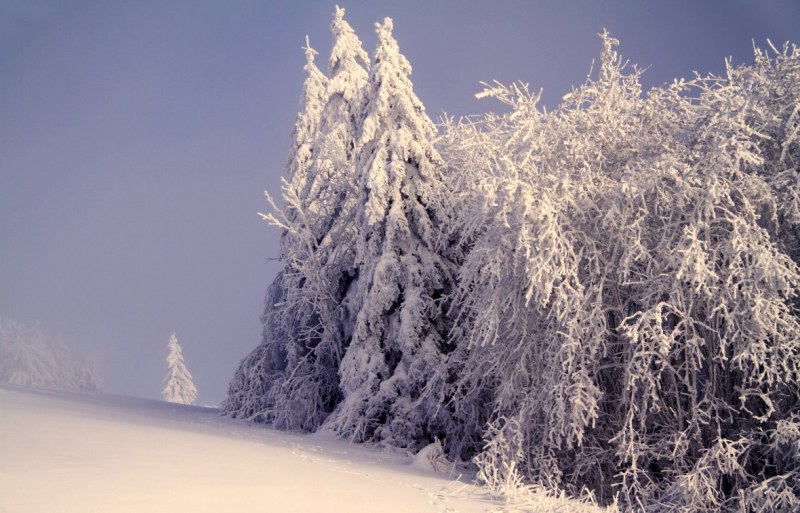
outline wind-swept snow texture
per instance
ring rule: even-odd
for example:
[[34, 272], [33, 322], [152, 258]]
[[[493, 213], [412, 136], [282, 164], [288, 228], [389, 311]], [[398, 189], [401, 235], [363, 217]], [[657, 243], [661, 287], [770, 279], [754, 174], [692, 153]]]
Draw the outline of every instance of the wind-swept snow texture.
[[323, 434], [295, 435], [219, 417], [216, 409], [109, 395], [85, 394], [1, 384], [0, 395], [0, 513], [69, 513], [184, 512], [263, 511], [267, 512], [431, 512], [470, 513], [498, 511], [499, 505], [487, 499], [480, 488], [456, 480], [457, 475], [423, 473], [410, 467], [410, 456], [351, 445]]

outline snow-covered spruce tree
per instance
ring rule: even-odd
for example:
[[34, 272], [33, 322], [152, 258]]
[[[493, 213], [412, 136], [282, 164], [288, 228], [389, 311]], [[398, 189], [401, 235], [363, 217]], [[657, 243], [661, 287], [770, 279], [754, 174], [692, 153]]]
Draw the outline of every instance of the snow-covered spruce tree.
[[312, 229], [320, 242], [328, 235], [337, 219], [351, 215], [357, 195], [353, 195], [353, 182], [355, 165], [354, 154], [364, 108], [369, 68], [369, 58], [356, 34], [344, 18], [345, 10], [337, 5], [331, 27], [334, 41], [328, 63], [330, 77], [326, 90], [326, 102], [320, 115], [318, 129], [314, 143], [316, 151], [313, 164], [313, 174], [303, 192], [298, 191], [298, 195], [305, 200], [304, 207], [313, 217]]
[[284, 181], [284, 208], [280, 209], [271, 201], [274, 212], [264, 217], [282, 230], [280, 301], [271, 301], [276, 295], [268, 295], [264, 319], [263, 343], [242, 364], [231, 385], [224, 411], [240, 417], [273, 422], [278, 428], [314, 430], [321, 424], [341, 399], [337, 369], [353, 323], [341, 302], [353, 279], [354, 231], [353, 213], [357, 196], [354, 192], [354, 145], [362, 110], [367, 74], [368, 58], [352, 29], [344, 19], [344, 9], [337, 7], [332, 25], [334, 44], [329, 63], [331, 79], [327, 80], [313, 63], [315, 52], [307, 46], [306, 81], [299, 114], [295, 124], [288, 166], [288, 179]]
[[[316, 143], [321, 114], [328, 97], [327, 86], [328, 80], [313, 61], [318, 52], [312, 50], [306, 38], [306, 78], [300, 103], [300, 108], [292, 134], [292, 144], [287, 163], [288, 180], [284, 180], [284, 207], [282, 211], [273, 204], [277, 214], [264, 216], [282, 229], [281, 244], [282, 280], [283, 296], [275, 319], [283, 325], [278, 331], [283, 337], [272, 342], [282, 345], [281, 363], [283, 372], [274, 383], [268, 397], [270, 402], [268, 418], [278, 427], [290, 429], [315, 429], [321, 421], [320, 416], [325, 409], [321, 403], [336, 395], [336, 386], [328, 387], [325, 380], [315, 379], [313, 365], [309, 365], [309, 359], [313, 359], [312, 349], [318, 345], [326, 326], [330, 325], [330, 300], [327, 293], [328, 287], [321, 273], [317, 236], [314, 232], [315, 217], [308, 211], [310, 183], [314, 178], [314, 163], [319, 153]], [[266, 356], [276, 357], [266, 352]]]
[[105, 384], [100, 375], [98, 363], [96, 359], [92, 357], [88, 357], [75, 367], [75, 379], [76, 389], [91, 392], [105, 392]]
[[168, 364], [168, 373], [164, 380], [164, 385], [162, 391], [162, 396], [165, 401], [182, 404], [192, 405], [196, 402], [197, 390], [192, 381], [192, 376], [186, 367], [183, 359], [181, 347], [178, 343], [176, 335], [173, 333], [168, 342], [168, 348], [169, 352], [166, 360]]
[[353, 183], [355, 176], [355, 148], [364, 108], [369, 65], [369, 59], [353, 29], [344, 18], [345, 10], [337, 6], [331, 26], [334, 42], [328, 64], [330, 77], [324, 90], [324, 105], [317, 119], [317, 129], [313, 139], [313, 157], [308, 171], [309, 177], [303, 188], [296, 186], [285, 189], [284, 199], [289, 210], [302, 211], [305, 217], [306, 229], [312, 238], [321, 265], [338, 268], [336, 272], [352, 267], [354, 239], [353, 224], [355, 208], [358, 196]]
[[[469, 201], [478, 208], [463, 211], [462, 232], [473, 245], [460, 272], [459, 308], [465, 330], [449, 363], [461, 373], [453, 391], [456, 417], [465, 421], [447, 442], [472, 435], [487, 418], [484, 449], [478, 459], [484, 479], [498, 487], [525, 479], [578, 492], [585, 486], [606, 503], [617, 495], [622, 508], [633, 511], [792, 511], [798, 508], [800, 409], [798, 402], [800, 328], [792, 302], [798, 291], [798, 269], [763, 226], [763, 213], [775, 212], [780, 192], [763, 179], [763, 134], [741, 121], [748, 99], [723, 97], [734, 88], [718, 78], [681, 81], [641, 97], [637, 73], [626, 75], [609, 36], [605, 35], [599, 75], [567, 96], [562, 106], [548, 114], [536, 109], [536, 99], [523, 89], [498, 87], [487, 92], [512, 104], [509, 116], [488, 116], [478, 128], [458, 130], [466, 141], [453, 137], [445, 154], [469, 166], [468, 155], [482, 156], [477, 166], [463, 172], [481, 174]], [[772, 112], [792, 113], [793, 107], [774, 104]]]
[[284, 188], [285, 211], [267, 218], [293, 236], [293, 245], [287, 245], [284, 260], [287, 289], [287, 370], [279, 395], [281, 402], [274, 419], [275, 426], [293, 429], [314, 430], [324, 421], [341, 399], [338, 371], [341, 358], [352, 328], [342, 301], [354, 277], [353, 266], [355, 233], [354, 228], [354, 210], [357, 198], [354, 187], [354, 145], [362, 110], [368, 62], [359, 40], [343, 17], [345, 10], [337, 7], [332, 25], [334, 44], [329, 62], [330, 78], [324, 91], [327, 100], [322, 110], [314, 142], [307, 186], [303, 189], [291, 184]]
[[367, 105], [357, 147], [357, 171], [359, 191], [356, 260], [358, 280], [348, 299], [358, 313], [352, 339], [339, 368], [345, 398], [329, 424], [340, 434], [359, 441], [372, 440], [402, 447], [415, 447], [441, 433], [444, 411], [440, 406], [441, 384], [433, 382], [450, 348], [446, 338], [450, 327], [443, 298], [449, 290], [454, 272], [452, 263], [440, 256], [441, 231], [440, 226], [444, 191], [441, 159], [432, 142], [436, 132], [409, 80], [411, 68], [392, 35], [392, 19], [386, 18], [377, 28], [378, 41], [370, 74]]
[[[304, 68], [307, 74], [303, 87], [300, 103], [300, 110], [295, 121], [291, 137], [291, 144], [287, 167], [288, 175], [288, 181], [286, 185], [297, 191], [297, 195], [304, 199], [308, 196], [303, 192], [308, 189], [312, 171], [312, 165], [319, 152], [315, 145], [322, 112], [326, 105], [330, 94], [328, 90], [328, 79], [315, 63], [315, 58], [318, 52], [311, 47], [307, 36], [304, 49], [306, 60]], [[296, 209], [288, 209], [288, 217], [293, 220], [298, 216]]]

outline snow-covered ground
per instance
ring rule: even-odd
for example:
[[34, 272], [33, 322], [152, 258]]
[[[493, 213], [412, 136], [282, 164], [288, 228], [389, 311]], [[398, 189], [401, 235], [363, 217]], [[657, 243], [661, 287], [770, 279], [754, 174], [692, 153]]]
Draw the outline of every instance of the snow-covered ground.
[[414, 512], [476, 513], [503, 510], [502, 505], [490, 499], [481, 488], [458, 480], [458, 474], [428, 473], [412, 468], [410, 456], [349, 444], [326, 435], [296, 435], [219, 417], [216, 409], [178, 405], [157, 401], [110, 395], [48, 390], [0, 384], [0, 513], [221, 512], [249, 511], [270, 512]]

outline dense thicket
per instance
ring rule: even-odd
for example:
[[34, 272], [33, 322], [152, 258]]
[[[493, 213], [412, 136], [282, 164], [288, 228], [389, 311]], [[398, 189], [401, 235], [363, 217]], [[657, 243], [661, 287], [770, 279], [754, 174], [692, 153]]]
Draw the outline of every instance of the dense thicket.
[[[638, 70], [628, 68], [616, 52], [617, 41], [603, 33], [598, 70], [549, 112], [524, 85], [493, 85], [480, 94], [506, 103], [508, 113], [443, 125], [438, 138], [409, 82], [410, 67], [391, 36], [391, 20], [377, 26], [378, 43], [366, 82], [356, 78], [348, 100], [328, 83], [322, 112], [346, 104], [348, 131], [316, 131], [306, 180], [330, 190], [324, 208], [291, 183], [298, 152], [291, 154], [284, 209], [267, 217], [284, 230], [283, 270], [268, 300], [263, 344], [241, 364], [225, 408], [233, 416], [276, 422], [284, 428], [315, 429], [324, 425], [346, 437], [417, 448], [439, 437], [451, 457], [474, 457], [484, 481], [498, 490], [528, 482], [577, 494], [590, 492], [601, 502], [633, 511], [794, 511], [800, 509], [800, 325], [798, 314], [800, 239], [800, 52], [793, 47], [756, 52], [754, 63], [728, 68], [723, 76], [696, 76], [642, 93]], [[293, 313], [301, 303], [314, 314], [299, 317]], [[339, 158], [322, 159], [332, 146]], [[338, 8], [333, 27], [344, 23]]]
[[799, 56], [790, 48], [771, 59], [759, 52], [754, 65], [728, 69], [725, 77], [700, 77], [641, 94], [637, 71], [626, 73], [611, 38], [604, 34], [599, 72], [549, 114], [537, 108], [537, 97], [518, 87], [496, 87], [485, 92], [510, 104], [511, 113], [450, 129], [445, 155], [458, 179], [471, 179], [458, 210], [480, 213], [460, 218], [459, 232], [469, 243], [469, 253], [460, 269], [458, 298], [461, 329], [450, 365], [459, 373], [452, 405], [464, 422], [454, 440], [481, 438], [478, 460], [486, 479], [501, 482], [523, 476], [551, 487], [593, 490], [604, 503], [616, 496], [626, 508], [654, 511], [789, 511], [798, 507], [800, 326], [794, 306], [798, 284], [795, 207], [798, 157]]

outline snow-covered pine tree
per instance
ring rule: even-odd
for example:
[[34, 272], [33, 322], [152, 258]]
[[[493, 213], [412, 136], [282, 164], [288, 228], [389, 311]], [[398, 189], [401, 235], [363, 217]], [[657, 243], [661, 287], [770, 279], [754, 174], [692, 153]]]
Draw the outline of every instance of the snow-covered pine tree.
[[[303, 87], [299, 111], [292, 130], [290, 151], [287, 163], [288, 179], [287, 187], [291, 187], [299, 197], [304, 198], [312, 165], [318, 153], [315, 143], [322, 113], [325, 107], [329, 96], [328, 87], [328, 79], [320, 70], [315, 63], [315, 58], [318, 52], [311, 47], [307, 35], [304, 49], [306, 60], [304, 68], [307, 74]], [[290, 208], [286, 211], [290, 219], [294, 219], [298, 213], [295, 208]]]
[[316, 143], [318, 154], [314, 164], [315, 181], [308, 195], [308, 212], [318, 221], [314, 223], [314, 233], [318, 241], [317, 262], [321, 263], [323, 280], [328, 285], [327, 296], [335, 307], [333, 317], [334, 327], [325, 336], [329, 354], [334, 357], [338, 383], [338, 367], [344, 348], [351, 338], [356, 312], [346, 303], [346, 294], [357, 278], [354, 266], [356, 238], [356, 209], [359, 198], [356, 182], [356, 149], [365, 107], [370, 63], [369, 57], [351, 26], [344, 19], [345, 10], [337, 5], [331, 27], [335, 39], [328, 62], [330, 80], [327, 89], [328, 99], [321, 116]]
[[307, 213], [305, 196], [313, 162], [317, 153], [315, 142], [321, 113], [327, 99], [327, 79], [314, 62], [317, 53], [306, 38], [304, 69], [307, 73], [300, 101], [300, 108], [292, 131], [290, 151], [287, 163], [288, 180], [284, 180], [284, 210], [278, 209], [267, 193], [268, 198], [277, 214], [264, 216], [281, 229], [281, 259], [284, 269], [275, 277], [266, 294], [262, 319], [262, 342], [241, 364], [229, 386], [228, 396], [222, 405], [223, 412], [234, 417], [260, 421], [272, 421], [289, 409], [286, 404], [286, 368], [298, 366], [298, 349], [305, 345], [297, 339], [319, 330], [319, 317], [316, 313], [315, 301], [309, 299], [319, 281], [307, 280], [307, 276], [316, 277], [315, 253], [317, 245]]
[[196, 402], [197, 390], [192, 381], [192, 376], [186, 367], [183, 359], [182, 352], [175, 333], [173, 333], [168, 342], [168, 348], [169, 352], [166, 360], [168, 364], [168, 373], [164, 380], [164, 386], [162, 392], [162, 396], [165, 401], [182, 404], [192, 405]]
[[308, 395], [313, 384], [304, 379], [308, 373], [297, 369], [304, 366], [310, 348], [318, 344], [320, 334], [324, 329], [320, 314], [321, 302], [313, 300], [325, 294], [326, 285], [320, 275], [321, 264], [318, 258], [318, 240], [314, 233], [315, 217], [309, 212], [307, 195], [315, 173], [313, 164], [319, 153], [316, 143], [320, 117], [328, 97], [328, 80], [315, 64], [314, 59], [317, 53], [310, 45], [307, 37], [305, 50], [307, 77], [304, 84], [301, 105], [292, 134], [292, 147], [287, 164], [289, 180], [284, 180], [284, 211], [275, 210], [282, 218], [278, 224], [274, 215], [266, 216], [274, 224], [283, 225], [281, 260], [283, 264], [282, 278], [283, 296], [278, 315], [282, 324], [280, 331], [284, 336], [280, 342], [284, 347], [285, 371], [270, 394], [273, 405], [271, 417], [276, 426], [291, 429], [313, 429], [317, 424], [308, 425], [308, 418], [316, 418], [316, 413], [321, 409]]
[[340, 372], [345, 398], [330, 424], [336, 431], [355, 440], [374, 440], [405, 447], [413, 447], [429, 441], [437, 432], [441, 412], [435, 377], [449, 348], [445, 338], [449, 328], [443, 297], [452, 283], [453, 265], [440, 256], [440, 219], [443, 190], [442, 161], [432, 142], [437, 131], [413, 91], [410, 79], [411, 68], [392, 35], [393, 21], [387, 17], [377, 28], [378, 41], [370, 74], [367, 105], [357, 148], [357, 173], [359, 196], [356, 263], [359, 278], [349, 302], [358, 306], [355, 330], [340, 367]]
[[[345, 243], [345, 250], [338, 246], [352, 238], [352, 219], [354, 206], [357, 199], [352, 181], [355, 175], [354, 151], [364, 107], [366, 86], [368, 77], [369, 59], [353, 29], [344, 18], [345, 10], [337, 5], [331, 26], [334, 42], [329, 61], [329, 78], [325, 88], [317, 91], [324, 93], [324, 106], [321, 111], [317, 111], [315, 134], [308, 133], [313, 139], [313, 158], [310, 164], [308, 179], [303, 181], [304, 188], [299, 187], [300, 181], [290, 177], [295, 185], [284, 189], [289, 196], [295, 195], [299, 205], [291, 207], [291, 198], [284, 197], [290, 208], [302, 210], [306, 216], [307, 226], [324, 256], [332, 252], [337, 260], [352, 260], [346, 249], [353, 246]], [[342, 229], [351, 236], [342, 237]]]
[[[359, 198], [356, 182], [356, 147], [365, 108], [369, 67], [369, 58], [356, 34], [344, 18], [345, 10], [337, 5], [331, 27], [334, 39], [334, 43], [328, 62], [330, 80], [327, 89], [328, 99], [321, 115], [316, 141], [317, 154], [313, 164], [313, 178], [304, 197], [312, 233], [317, 246], [315, 261], [319, 267], [318, 273], [327, 288], [314, 301], [328, 301], [326, 309], [332, 311], [334, 329], [326, 335], [332, 345], [327, 352], [341, 353], [352, 333], [356, 312], [345, 302], [345, 296], [357, 276], [354, 270], [356, 231], [355, 226], [356, 208]], [[341, 355], [336, 356], [336, 367]]]
[[105, 384], [100, 375], [98, 369], [98, 364], [96, 359], [92, 357], [88, 357], [75, 368], [75, 383], [77, 389], [90, 392], [104, 392], [105, 388]]
[[353, 150], [360, 119], [367, 76], [368, 57], [355, 33], [344, 19], [344, 9], [337, 7], [332, 25], [334, 44], [329, 62], [331, 78], [327, 80], [314, 63], [315, 51], [306, 45], [306, 79], [299, 113], [295, 123], [283, 196], [285, 206], [280, 210], [270, 198], [274, 212], [263, 217], [283, 230], [281, 258], [284, 268], [266, 301], [262, 344], [244, 361], [231, 384], [224, 410], [231, 415], [272, 421], [276, 426], [289, 429], [313, 430], [321, 424], [340, 399], [338, 368], [345, 343], [347, 322], [341, 319], [341, 301], [353, 278], [354, 231], [352, 218], [356, 198], [352, 184], [354, 173]]
[[325, 237], [336, 219], [342, 216], [355, 201], [351, 193], [354, 174], [354, 153], [364, 107], [366, 86], [368, 78], [369, 58], [356, 34], [344, 18], [345, 10], [337, 5], [331, 27], [334, 39], [333, 47], [328, 61], [330, 78], [326, 90], [327, 100], [320, 116], [315, 145], [317, 152], [315, 156], [313, 176], [302, 196], [307, 202], [305, 206], [316, 221], [313, 227], [315, 234], [320, 241]]
[[284, 246], [284, 281], [286, 289], [287, 370], [276, 397], [280, 404], [275, 409], [275, 426], [292, 429], [313, 430], [321, 424], [341, 399], [338, 372], [340, 360], [351, 330], [346, 308], [342, 308], [342, 300], [354, 277], [353, 266], [355, 234], [353, 217], [357, 196], [354, 190], [354, 146], [362, 110], [367, 73], [368, 58], [352, 29], [344, 19], [344, 9], [337, 7], [332, 25], [334, 44], [330, 60], [330, 76], [325, 93], [327, 98], [312, 147], [313, 155], [305, 188], [301, 189], [294, 179], [284, 187], [285, 210], [266, 217], [291, 235], [291, 243]]

